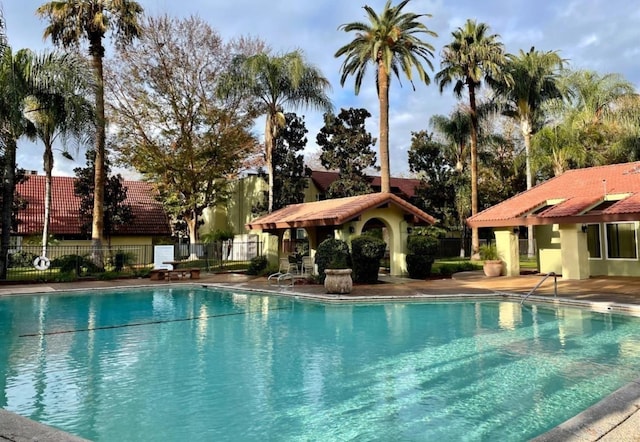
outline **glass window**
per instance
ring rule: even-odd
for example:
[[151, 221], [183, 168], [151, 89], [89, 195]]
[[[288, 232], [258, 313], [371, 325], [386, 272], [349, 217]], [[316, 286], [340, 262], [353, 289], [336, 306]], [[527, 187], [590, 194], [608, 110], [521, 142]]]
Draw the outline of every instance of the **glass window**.
[[607, 249], [607, 258], [637, 259], [637, 252], [636, 231], [634, 223], [618, 223], [614, 224], [607, 224], [606, 227]]
[[602, 258], [601, 248], [600, 233], [600, 224], [591, 224], [587, 226], [587, 242], [589, 254], [589, 258]]

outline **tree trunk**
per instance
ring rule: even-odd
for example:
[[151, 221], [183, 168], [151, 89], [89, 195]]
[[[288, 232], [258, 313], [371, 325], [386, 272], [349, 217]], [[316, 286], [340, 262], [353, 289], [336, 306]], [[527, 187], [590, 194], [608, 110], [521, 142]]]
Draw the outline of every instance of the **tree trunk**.
[[12, 215], [15, 189], [16, 155], [17, 144], [15, 139], [10, 135], [5, 137], [5, 161], [3, 181], [3, 204], [0, 212], [2, 231], [0, 237], [0, 280], [4, 280], [7, 278], [8, 254], [10, 243], [12, 220]]
[[[478, 214], [478, 174], [477, 147], [479, 126], [478, 122], [476, 106], [475, 90], [473, 84], [468, 85], [470, 105], [471, 131], [471, 143], [470, 147], [471, 157], [471, 210], [472, 216]], [[479, 260], [479, 236], [477, 227], [472, 227], [471, 255], [471, 259]]]
[[[526, 182], [527, 190], [531, 189], [533, 185], [533, 181], [531, 165], [531, 147], [532, 125], [528, 120], [524, 119], [521, 122], [521, 128], [525, 146], [526, 168]], [[534, 229], [532, 225], [527, 226], [528, 236], [528, 245], [527, 254], [528, 258], [532, 258], [535, 256], [534, 241]]]
[[380, 117], [379, 121], [380, 129], [380, 144], [379, 149], [380, 155], [381, 193], [390, 193], [390, 173], [389, 150], [389, 74], [384, 66], [383, 61], [379, 61], [378, 70], [378, 93], [380, 112]]
[[274, 131], [273, 122], [274, 115], [268, 114], [267, 113], [265, 127], [265, 153], [268, 178], [268, 213], [271, 213], [273, 209], [274, 169], [273, 164], [273, 150], [274, 144], [273, 129]]
[[52, 180], [53, 156], [53, 152], [51, 143], [47, 141], [45, 144], [45, 150], [43, 159], [43, 163], [45, 172], [45, 190], [44, 213], [42, 240], [42, 252], [41, 256], [46, 257], [48, 241], [49, 231], [52, 196]]
[[197, 217], [198, 216], [194, 215], [189, 217], [185, 217], [185, 222], [187, 225], [189, 236], [189, 255], [188, 260], [196, 260], [199, 258], [195, 252], [195, 245], [197, 242]]
[[94, 189], [94, 199], [92, 225], [92, 259], [95, 265], [102, 270], [104, 267], [103, 248], [104, 222], [104, 203], [105, 181], [105, 126], [104, 87], [102, 56], [94, 53], [92, 60], [96, 84], [95, 88], [96, 112], [96, 117], [95, 162]]

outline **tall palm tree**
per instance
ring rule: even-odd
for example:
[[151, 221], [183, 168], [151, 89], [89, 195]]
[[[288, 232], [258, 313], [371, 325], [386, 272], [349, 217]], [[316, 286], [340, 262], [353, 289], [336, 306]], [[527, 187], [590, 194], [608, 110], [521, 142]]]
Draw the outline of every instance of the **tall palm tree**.
[[359, 93], [364, 75], [370, 63], [376, 68], [376, 83], [380, 113], [379, 121], [380, 133], [380, 144], [381, 192], [390, 192], [389, 137], [389, 92], [391, 72], [400, 80], [400, 70], [413, 85], [413, 69], [417, 72], [420, 80], [428, 85], [431, 81], [423, 66], [423, 61], [432, 71], [433, 46], [419, 38], [421, 33], [436, 38], [436, 33], [430, 30], [419, 20], [423, 17], [430, 17], [430, 14], [418, 14], [402, 11], [410, 0], [403, 0], [396, 6], [391, 6], [391, 0], [388, 0], [379, 16], [370, 6], [364, 6], [369, 22], [354, 22], [341, 25], [338, 29], [348, 32], [356, 32], [355, 38], [336, 52], [335, 57], [346, 56], [341, 68], [341, 85], [343, 86], [348, 76], [355, 75], [355, 94]]
[[[518, 55], [508, 54], [504, 71], [507, 76], [508, 81], [502, 80], [492, 85], [495, 92], [504, 102], [503, 114], [513, 119], [519, 124], [525, 147], [526, 169], [526, 180], [527, 190], [533, 186], [533, 179], [531, 167], [531, 137], [543, 123], [542, 111], [544, 103], [553, 100], [561, 99], [563, 95], [560, 84], [560, 76], [563, 66], [563, 60], [556, 51], [541, 52], [532, 47], [529, 52], [520, 51]], [[534, 249], [533, 226], [528, 226], [528, 256], [533, 257], [535, 253]]]
[[26, 116], [34, 124], [37, 136], [44, 144], [43, 164], [46, 177], [44, 211], [44, 221], [42, 237], [42, 256], [46, 257], [51, 205], [52, 170], [54, 161], [53, 152], [53, 145], [58, 140], [65, 142], [71, 137], [79, 140], [91, 134], [95, 120], [95, 116], [92, 104], [86, 98], [92, 84], [90, 72], [84, 60], [74, 55], [49, 52], [34, 59], [36, 68], [33, 72], [34, 83], [44, 92], [29, 97], [26, 104]]
[[[478, 211], [478, 139], [479, 127], [476, 94], [483, 81], [490, 83], [496, 82], [503, 77], [502, 69], [506, 62], [506, 58], [503, 45], [499, 40], [499, 34], [489, 34], [489, 25], [468, 19], [464, 26], [452, 32], [453, 41], [445, 46], [442, 51], [441, 70], [435, 75], [441, 94], [448, 85], [453, 84], [453, 91], [456, 96], [460, 97], [466, 88], [469, 96], [469, 110], [471, 121], [471, 137], [470, 141], [471, 167], [471, 211], [474, 216]], [[477, 228], [472, 228], [472, 258], [478, 258], [479, 240]]]
[[280, 130], [285, 126], [285, 112], [298, 107], [308, 107], [328, 111], [332, 111], [332, 103], [326, 92], [330, 89], [330, 83], [322, 74], [320, 70], [306, 61], [301, 51], [293, 51], [282, 55], [274, 56], [264, 52], [251, 56], [240, 56], [236, 58], [230, 71], [221, 81], [221, 92], [226, 93], [244, 93], [256, 99], [260, 113], [266, 115], [265, 130], [265, 148], [269, 187], [268, 212], [273, 211], [273, 186], [274, 180], [273, 153]]
[[95, 163], [95, 184], [92, 229], [92, 248], [93, 260], [99, 267], [103, 267], [104, 208], [105, 170], [105, 125], [103, 59], [105, 51], [103, 39], [108, 31], [112, 31], [117, 44], [128, 44], [140, 34], [140, 28], [138, 20], [143, 10], [138, 2], [131, 0], [53, 0], [37, 8], [37, 14], [47, 19], [49, 23], [44, 32], [44, 38], [51, 37], [54, 44], [67, 48], [76, 48], [85, 39], [88, 43], [88, 51], [92, 61], [95, 83], [96, 128], [95, 147], [96, 156]]
[[0, 147], [4, 152], [2, 177], [2, 189], [0, 219], [0, 224], [2, 228], [0, 243], [0, 279], [6, 279], [8, 251], [9, 250], [16, 179], [16, 161], [17, 139], [24, 135], [33, 135], [33, 126], [25, 117], [23, 111], [25, 100], [33, 90], [31, 79], [32, 60], [30, 51], [24, 49], [14, 53], [8, 45], [4, 44], [0, 56]]

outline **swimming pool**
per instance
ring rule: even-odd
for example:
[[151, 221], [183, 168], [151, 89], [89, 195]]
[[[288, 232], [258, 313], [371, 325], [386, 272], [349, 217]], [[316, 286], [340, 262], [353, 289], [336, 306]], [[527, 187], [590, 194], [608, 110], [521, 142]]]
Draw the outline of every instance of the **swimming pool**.
[[104, 293], [0, 298], [0, 407], [87, 438], [101, 441], [142, 440], [506, 440], [523, 440], [542, 433], [586, 408], [638, 376], [640, 318], [545, 306], [522, 307], [517, 303], [496, 301], [341, 305], [299, 301], [291, 298], [192, 287], [160, 288]]

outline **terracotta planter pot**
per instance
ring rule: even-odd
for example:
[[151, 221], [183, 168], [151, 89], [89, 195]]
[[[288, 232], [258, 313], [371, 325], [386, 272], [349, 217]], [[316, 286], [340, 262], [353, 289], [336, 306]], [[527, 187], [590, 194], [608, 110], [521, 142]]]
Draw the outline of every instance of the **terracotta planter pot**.
[[497, 277], [501, 275], [502, 271], [503, 264], [501, 260], [485, 260], [483, 266], [483, 271], [487, 277]]
[[325, 269], [325, 276], [324, 286], [327, 293], [334, 294], [347, 294], [351, 292], [353, 284], [351, 275], [352, 273], [352, 269]]

